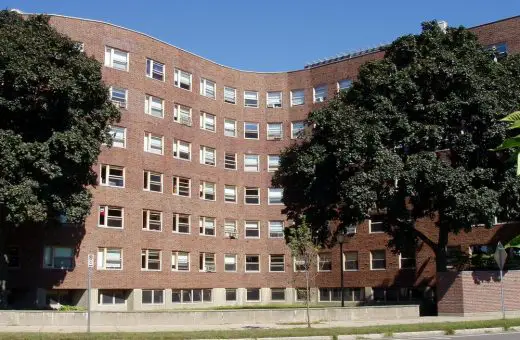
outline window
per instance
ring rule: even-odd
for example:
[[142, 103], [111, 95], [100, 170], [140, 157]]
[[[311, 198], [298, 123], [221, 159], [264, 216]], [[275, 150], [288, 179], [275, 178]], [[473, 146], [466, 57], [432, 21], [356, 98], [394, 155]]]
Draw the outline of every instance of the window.
[[259, 221], [245, 221], [245, 238], [259, 238], [260, 236], [260, 232]]
[[236, 137], [237, 135], [236, 121], [232, 119], [225, 119], [224, 122], [224, 135], [230, 137]]
[[160, 271], [161, 269], [161, 251], [159, 250], [143, 249], [141, 252], [141, 270]]
[[216, 166], [216, 150], [213, 148], [205, 146], [200, 146], [200, 163], [203, 164], [212, 166]]
[[191, 143], [185, 141], [179, 140], [174, 140], [173, 147], [173, 154], [174, 158], [185, 160], [191, 160]]
[[145, 95], [145, 114], [151, 115], [155, 117], [162, 118], [164, 117], [164, 100], [160, 98], [149, 95]]
[[274, 301], [285, 301], [285, 288], [271, 288], [271, 300]]
[[238, 202], [237, 201], [237, 187], [233, 185], [225, 185], [224, 190], [224, 194], [225, 202], [234, 203]]
[[188, 72], [179, 69], [175, 69], [174, 72], [174, 86], [190, 91], [191, 91], [192, 87], [192, 74]]
[[372, 216], [369, 220], [369, 229], [370, 233], [381, 233], [385, 232], [385, 231], [382, 218], [377, 216]]
[[161, 231], [162, 229], [162, 212], [158, 211], [148, 210], [143, 210], [142, 215], [142, 226], [143, 230], [156, 231]]
[[245, 155], [244, 158], [244, 171], [249, 172], [257, 172], [260, 170], [259, 167], [259, 155]]
[[212, 289], [172, 289], [172, 303], [195, 303], [212, 302]]
[[323, 272], [331, 271], [332, 269], [332, 264], [331, 253], [319, 253], [318, 256], [318, 271]]
[[98, 226], [102, 227], [113, 228], [123, 228], [123, 208], [110, 206], [99, 206], [99, 222]]
[[494, 52], [495, 55], [494, 60], [495, 61], [502, 59], [507, 56], [508, 52], [507, 51], [507, 44], [505, 43], [497, 43], [499, 44], [494, 44], [486, 47], [488, 49]]
[[269, 271], [272, 272], [284, 272], [285, 270], [285, 268], [284, 255], [270, 255], [270, 267]]
[[346, 90], [352, 86], [352, 80], [348, 79], [346, 79], [338, 81], [337, 86], [338, 87], [338, 91]]
[[183, 177], [173, 176], [172, 183], [172, 194], [175, 195], [187, 197], [190, 197], [191, 189], [191, 179]]
[[190, 215], [177, 213], [173, 213], [173, 232], [176, 233], [190, 234], [190, 230], [191, 220]]
[[215, 225], [216, 223], [215, 218], [211, 217], [201, 216], [199, 220], [199, 234], [202, 235], [211, 236], [215, 236]]
[[268, 155], [268, 172], [274, 172], [278, 170], [280, 161], [280, 156], [278, 155]]
[[145, 132], [144, 139], [144, 151], [160, 155], [164, 154], [163, 153], [163, 136], [154, 135], [150, 133]]
[[385, 269], [386, 267], [386, 254], [385, 250], [375, 250], [370, 252], [371, 258], [371, 270], [378, 270]]
[[307, 263], [305, 259], [296, 257], [294, 259], [293, 257], [294, 271], [297, 272], [305, 272], [307, 269]]
[[268, 204], [282, 204], [283, 190], [282, 188], [269, 188], [268, 191]]
[[115, 290], [101, 289], [99, 290], [98, 291], [98, 304], [103, 305], [110, 305], [125, 304], [126, 302], [126, 296], [125, 291], [121, 290]]
[[191, 107], [186, 106], [179, 104], [175, 104], [174, 107], [174, 121], [187, 126], [192, 126], [192, 111]]
[[20, 268], [20, 248], [16, 246], [8, 246], [6, 251], [7, 259], [7, 267], [10, 268]]
[[297, 288], [295, 289], [296, 293], [296, 301], [307, 301], [307, 290], [304, 288]]
[[269, 221], [269, 237], [272, 238], [282, 238], [284, 237], [284, 233], [283, 228], [284, 230], [283, 221]]
[[267, 107], [270, 108], [281, 108], [282, 106], [282, 92], [280, 91], [270, 91], [272, 92], [267, 92]]
[[447, 246], [446, 249], [446, 255], [447, 269], [451, 269], [459, 265], [460, 265], [463, 254], [460, 246]]
[[415, 269], [416, 264], [415, 251], [416, 250], [411, 250], [409, 251], [400, 253], [399, 256], [400, 269]]
[[237, 156], [235, 153], [231, 153], [227, 152], [225, 154], [225, 166], [224, 164], [225, 169], [236, 170], [237, 168], [237, 159], [236, 161]]
[[126, 128], [117, 126], [111, 126], [110, 129], [109, 133], [112, 138], [112, 146], [114, 147], [125, 148], [126, 146]]
[[226, 254], [224, 255], [224, 259], [225, 271], [228, 272], [236, 272], [237, 270], [237, 255], [235, 254]]
[[224, 101], [225, 103], [236, 104], [236, 89], [234, 88], [228, 87], [224, 87]]
[[110, 87], [110, 99], [111, 101], [116, 107], [121, 108], [125, 108], [127, 107], [128, 95], [128, 90], [123, 88], [114, 87]]
[[165, 79], [165, 68], [164, 64], [158, 62], [151, 59], [147, 59], [146, 64], [146, 73], [147, 77], [162, 81], [166, 80]]
[[211, 113], [201, 112], [200, 117], [200, 129], [201, 129], [212, 132], [216, 132], [216, 119], [215, 115], [209, 114]]
[[[319, 288], [319, 302], [328, 302], [341, 301], [341, 288]], [[364, 289], [360, 288], [344, 288], [344, 297], [345, 301], [362, 301], [364, 297], [364, 292], [363, 294]]]
[[302, 89], [298, 89], [296, 90], [292, 90], [291, 93], [291, 106], [295, 106], [302, 105], [305, 103], [305, 99], [304, 90]]
[[144, 171], [143, 174], [143, 189], [147, 191], [158, 192], [162, 192], [162, 175], [163, 174], [150, 171]]
[[246, 122], [244, 124], [244, 138], [247, 139], [259, 139], [259, 125], [258, 123]]
[[260, 202], [260, 189], [258, 188], [250, 187], [246, 187], [245, 190], [245, 204], [259, 204]]
[[250, 301], [256, 302], [260, 301], [260, 288], [248, 288], [246, 292], [246, 301], [248, 302], [252, 302]]
[[142, 290], [142, 304], [163, 304], [164, 302], [164, 290]]
[[267, 139], [270, 140], [281, 140], [283, 137], [283, 130], [282, 123], [268, 123], [267, 126]]
[[358, 269], [358, 252], [345, 252], [343, 255], [344, 263], [343, 270], [348, 271], [357, 271]]
[[321, 86], [314, 87], [313, 92], [314, 90], [314, 102], [316, 103], [325, 101], [327, 98], [327, 86], [325, 85], [319, 85]]
[[207, 97], [214, 99], [216, 98], [216, 86], [215, 82], [212, 81], [207, 79], [201, 78], [200, 87], [200, 94]]
[[172, 252], [171, 263], [171, 267], [172, 271], [189, 271], [190, 269], [190, 259], [189, 254], [188, 252], [178, 251], [174, 251]]
[[101, 185], [105, 186], [116, 187], [124, 187], [124, 168], [122, 167], [110, 165], [102, 164], [101, 167], [101, 171], [100, 175], [101, 179]]
[[72, 269], [74, 266], [74, 249], [67, 247], [61, 247], [46, 246], [44, 249], [43, 268], [60, 269]]
[[226, 219], [224, 225], [224, 229], [225, 237], [233, 239], [237, 239], [238, 237], [237, 225], [237, 221], [236, 220], [232, 220]]
[[258, 92], [254, 91], [244, 91], [244, 106], [247, 107], [258, 108]]
[[80, 52], [84, 52], [84, 43], [79, 41], [75, 41], [74, 43], [74, 47]]
[[201, 199], [215, 201], [216, 199], [215, 190], [216, 192], [216, 184], [211, 182], [201, 181], [200, 188], [200, 197]]
[[119, 70], [128, 71], [129, 60], [129, 56], [128, 52], [127, 52], [110, 47], [105, 47], [105, 66], [113, 68]]
[[227, 288], [225, 289], [226, 295], [226, 301], [236, 301], [237, 299], [237, 292], [236, 288]]
[[291, 122], [291, 138], [294, 139], [301, 138], [304, 130], [305, 128], [305, 123], [306, 122], [302, 121]]
[[97, 255], [97, 270], [118, 270], [122, 269], [122, 262], [123, 264], [122, 255], [122, 248], [98, 248]]
[[245, 268], [245, 272], [260, 272], [260, 255], [246, 255]]
[[215, 254], [213, 253], [207, 253], [201, 252], [199, 258], [199, 270], [205, 272], [216, 272], [215, 258]]

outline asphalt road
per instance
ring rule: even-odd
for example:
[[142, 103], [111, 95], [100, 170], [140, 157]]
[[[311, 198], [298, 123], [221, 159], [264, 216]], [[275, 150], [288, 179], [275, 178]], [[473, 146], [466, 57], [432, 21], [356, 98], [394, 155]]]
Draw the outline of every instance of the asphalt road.
[[450, 339], [459, 340], [520, 340], [520, 332], [506, 332], [508, 333], [490, 334], [466, 335], [442, 336], [421, 337], [405, 338], [393, 338], [396, 340], [404, 339], [408, 340], [417, 339], [433, 339], [446, 340]]

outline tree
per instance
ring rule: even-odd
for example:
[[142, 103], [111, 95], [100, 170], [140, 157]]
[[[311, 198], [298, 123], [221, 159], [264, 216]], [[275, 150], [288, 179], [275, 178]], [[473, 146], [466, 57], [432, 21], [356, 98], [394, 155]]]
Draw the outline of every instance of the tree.
[[[496, 150], [514, 149], [517, 163], [517, 176], [520, 175], [520, 150], [519, 152], [520, 144], [520, 134], [513, 137], [509, 137], [504, 140], [501, 145], [496, 148]], [[500, 120], [509, 123], [508, 129], [514, 130], [520, 128], [520, 111], [516, 111]]]
[[316, 267], [317, 261], [318, 249], [313, 239], [312, 231], [306, 222], [305, 217], [299, 219], [295, 225], [285, 229], [285, 236], [286, 242], [290, 249], [293, 259], [301, 262], [300, 267], [305, 276], [306, 287], [305, 294], [307, 324], [310, 329], [311, 326], [310, 313], [310, 286], [314, 276], [313, 271]]
[[109, 101], [108, 90], [101, 80], [101, 63], [79, 51], [75, 42], [57, 32], [48, 22], [48, 16], [31, 16], [24, 18], [19, 14], [5, 10], [0, 12], [0, 305], [5, 304], [5, 293], [7, 276], [5, 247], [8, 228], [14, 228], [21, 225], [43, 226], [56, 220], [60, 216], [65, 216], [69, 222], [81, 223], [91, 209], [91, 195], [87, 187], [96, 185], [96, 176], [91, 166], [96, 162], [102, 143], [110, 143], [109, 124], [119, 119], [120, 113]]
[[[437, 271], [446, 271], [446, 249], [450, 233], [469, 232], [478, 227], [491, 228], [495, 216], [512, 219], [520, 216], [520, 183], [509, 160], [509, 151], [489, 151], [505, 139], [507, 128], [499, 119], [518, 108], [520, 103], [520, 59], [514, 55], [495, 62], [493, 53], [479, 44], [475, 35], [461, 27], [441, 30], [436, 22], [426, 22], [421, 34], [403, 36], [387, 46], [384, 59], [367, 63], [360, 68], [358, 78], [347, 92], [340, 92], [326, 107], [310, 113], [307, 124], [313, 132], [281, 154], [280, 167], [273, 179], [273, 184], [284, 188], [283, 202], [289, 219], [304, 213], [310, 226], [325, 244], [329, 241], [327, 221], [336, 220], [340, 231], [362, 222], [374, 211], [385, 211], [385, 228], [391, 236], [390, 246], [397, 252], [409, 250], [422, 241], [435, 252]], [[419, 227], [416, 221], [431, 219], [429, 226]]]

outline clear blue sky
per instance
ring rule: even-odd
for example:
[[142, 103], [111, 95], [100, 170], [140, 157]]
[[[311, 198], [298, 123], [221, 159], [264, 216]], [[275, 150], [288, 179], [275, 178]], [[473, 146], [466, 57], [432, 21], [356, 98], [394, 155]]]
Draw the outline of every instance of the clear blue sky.
[[340, 53], [368, 48], [390, 41], [403, 34], [419, 32], [421, 21], [436, 19], [445, 20], [452, 26], [464, 25], [468, 27], [520, 14], [520, 0], [435, 0], [431, 1], [413, 0], [261, 0], [254, 1], [240, 0], [127, 0], [120, 1], [95, 0], [0, 0], [0, 8], [17, 8], [25, 12], [59, 14], [101, 20], [143, 32], [219, 63], [244, 70], [265, 71], [279, 71], [300, 69], [308, 62]]

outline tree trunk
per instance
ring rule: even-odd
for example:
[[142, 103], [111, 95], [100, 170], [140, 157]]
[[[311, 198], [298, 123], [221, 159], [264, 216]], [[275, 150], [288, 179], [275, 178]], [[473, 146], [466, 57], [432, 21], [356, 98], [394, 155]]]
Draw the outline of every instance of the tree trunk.
[[7, 309], [7, 277], [8, 273], [7, 266], [7, 260], [8, 262], [6, 251], [6, 235], [7, 237], [5, 218], [3, 204], [0, 204], [0, 309]]
[[306, 310], [307, 324], [308, 328], [311, 328], [310, 313], [310, 282], [309, 284], [310, 277], [309, 268], [307, 268], [306, 275]]
[[437, 272], [443, 272], [447, 271], [447, 253], [446, 249], [448, 242], [449, 233], [448, 229], [440, 227], [439, 230], [439, 236], [437, 245], [435, 250], [436, 260], [436, 268]]

